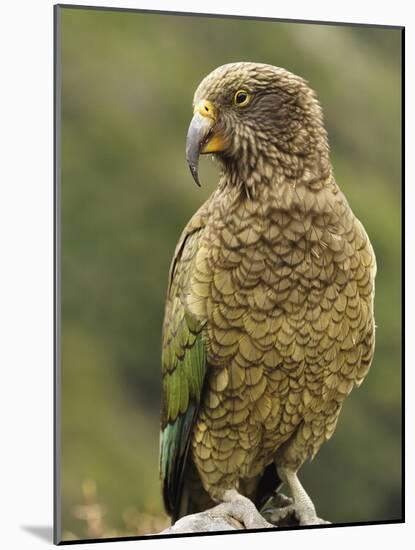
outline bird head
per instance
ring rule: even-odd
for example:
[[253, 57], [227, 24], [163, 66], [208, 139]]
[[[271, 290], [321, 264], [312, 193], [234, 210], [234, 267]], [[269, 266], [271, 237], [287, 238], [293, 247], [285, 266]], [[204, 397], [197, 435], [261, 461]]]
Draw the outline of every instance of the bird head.
[[187, 161], [194, 179], [199, 186], [198, 163], [200, 154], [213, 153], [219, 160], [226, 172], [247, 179], [251, 173], [261, 167], [287, 163], [287, 159], [292, 158], [294, 163], [298, 166], [298, 159], [313, 155], [318, 147], [321, 153], [328, 150], [326, 133], [323, 125], [321, 109], [314, 93], [305, 80], [281, 68], [265, 64], [246, 62], [239, 62], [220, 66], [202, 80], [195, 93], [193, 102], [194, 114], [187, 134], [186, 153]]

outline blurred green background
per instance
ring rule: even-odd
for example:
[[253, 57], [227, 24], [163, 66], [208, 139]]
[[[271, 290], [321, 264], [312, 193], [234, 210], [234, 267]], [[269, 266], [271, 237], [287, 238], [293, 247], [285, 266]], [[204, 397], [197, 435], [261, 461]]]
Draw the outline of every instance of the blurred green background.
[[201, 159], [202, 190], [195, 187], [185, 161], [184, 148], [194, 90], [202, 78], [218, 65], [233, 61], [257, 61], [282, 66], [306, 78], [317, 92], [324, 109], [336, 179], [368, 231], [377, 255], [378, 268], [376, 302], [377, 346], [373, 367], [362, 388], [354, 392], [346, 402], [335, 435], [312, 462], [304, 466], [301, 477], [321, 516], [334, 522], [399, 519], [401, 515], [401, 122], [401, 32], [395, 29], [331, 26], [264, 21], [61, 8], [62, 127], [62, 326], [62, 530], [65, 539], [156, 532], [166, 524], [161, 501], [158, 473], [161, 326], [169, 265], [180, 232], [192, 214], [216, 187], [217, 170], [209, 158]]

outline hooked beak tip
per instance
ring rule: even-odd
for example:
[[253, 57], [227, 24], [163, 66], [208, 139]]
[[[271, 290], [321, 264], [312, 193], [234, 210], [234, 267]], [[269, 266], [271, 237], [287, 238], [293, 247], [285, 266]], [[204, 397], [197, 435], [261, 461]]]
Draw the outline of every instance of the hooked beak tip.
[[198, 167], [194, 165], [190, 164], [189, 163], [189, 167], [193, 178], [195, 182], [198, 187], [202, 187], [201, 186], [198, 173]]
[[198, 174], [199, 159], [202, 148], [211, 131], [214, 121], [210, 118], [202, 115], [197, 111], [196, 111], [189, 126], [186, 143], [186, 158], [193, 178], [198, 186], [201, 187]]

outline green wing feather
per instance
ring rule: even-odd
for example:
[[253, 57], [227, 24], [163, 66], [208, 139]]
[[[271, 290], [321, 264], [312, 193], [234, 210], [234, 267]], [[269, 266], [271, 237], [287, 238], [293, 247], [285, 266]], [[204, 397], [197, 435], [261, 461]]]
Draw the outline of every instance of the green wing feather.
[[163, 390], [160, 447], [160, 473], [163, 489], [163, 498], [166, 511], [176, 520], [179, 513], [184, 471], [190, 444], [192, 428], [198, 411], [206, 368], [206, 350], [203, 338], [203, 325], [190, 315], [185, 306], [186, 289], [190, 278], [192, 261], [197, 251], [202, 228], [193, 220], [185, 231], [177, 246], [170, 273], [170, 278], [163, 331], [162, 372]]

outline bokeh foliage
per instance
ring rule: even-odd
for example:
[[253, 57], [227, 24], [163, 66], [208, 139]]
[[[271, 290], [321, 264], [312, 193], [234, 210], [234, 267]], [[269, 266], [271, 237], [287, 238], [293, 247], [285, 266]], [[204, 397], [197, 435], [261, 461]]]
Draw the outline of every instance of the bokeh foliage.
[[338, 522], [398, 519], [401, 514], [401, 32], [396, 29], [340, 26], [63, 8], [61, 13], [62, 118], [61, 213], [62, 235], [62, 530], [86, 536], [76, 507], [82, 500], [82, 487], [88, 479], [96, 483], [107, 523], [122, 534], [125, 509], [158, 517], [163, 515], [158, 477], [158, 456], [160, 385], [160, 338], [168, 269], [176, 242], [185, 223], [216, 186], [217, 172], [209, 158], [201, 159], [202, 190], [195, 188], [184, 158], [185, 135], [191, 115], [192, 94], [200, 80], [215, 67], [230, 61], [251, 60], [282, 66], [306, 78], [317, 91], [325, 113], [336, 178], [368, 232], [377, 255], [378, 267], [376, 300], [377, 346], [373, 367], [365, 383], [346, 402], [334, 438], [324, 446], [315, 460], [303, 468], [302, 478], [322, 517]]

